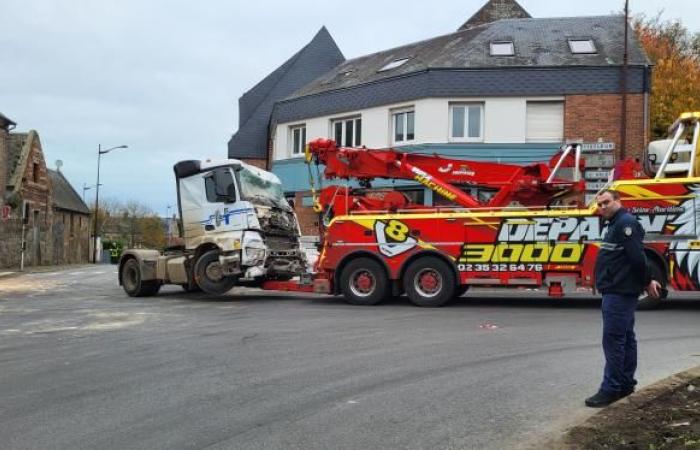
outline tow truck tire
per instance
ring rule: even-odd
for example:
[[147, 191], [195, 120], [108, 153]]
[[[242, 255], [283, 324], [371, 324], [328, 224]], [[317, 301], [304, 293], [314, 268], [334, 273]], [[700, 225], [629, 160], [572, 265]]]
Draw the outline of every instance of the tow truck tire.
[[383, 267], [376, 261], [369, 258], [361, 257], [351, 261], [343, 268], [340, 278], [341, 288], [346, 302], [355, 305], [369, 306], [378, 304], [386, 298], [390, 293], [388, 278]]
[[[645, 292], [639, 296], [637, 308], [639, 310], [650, 310], [658, 308], [664, 298], [654, 298], [650, 296]], [[659, 282], [663, 288], [667, 287], [667, 278], [658, 263], [651, 261], [649, 264], [653, 279]]]
[[134, 257], [125, 262], [121, 269], [121, 278], [123, 288], [128, 295], [132, 297], [137, 297], [152, 296], [158, 293], [161, 283], [156, 280], [151, 280], [145, 281], [141, 279], [141, 272], [139, 263]]
[[404, 275], [403, 282], [404, 288], [411, 302], [417, 306], [424, 307], [439, 307], [456, 297], [457, 286], [454, 273], [451, 267], [442, 260], [436, 257], [428, 256], [416, 260], [408, 267]]
[[470, 286], [468, 285], [460, 285], [455, 288], [455, 290], [454, 299], [458, 299], [461, 297], [469, 290]]
[[234, 287], [236, 283], [236, 278], [221, 276], [221, 271], [219, 265], [219, 250], [209, 250], [201, 255], [195, 264], [194, 269], [194, 275], [195, 283], [206, 293], [214, 295], [218, 295], [226, 293]]

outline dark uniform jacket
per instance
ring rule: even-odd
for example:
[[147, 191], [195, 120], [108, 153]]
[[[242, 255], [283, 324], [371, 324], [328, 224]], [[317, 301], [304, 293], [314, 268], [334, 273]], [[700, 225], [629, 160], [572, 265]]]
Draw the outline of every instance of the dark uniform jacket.
[[620, 208], [610, 220], [607, 231], [599, 250], [596, 261], [595, 270], [596, 289], [603, 294], [611, 293], [625, 295], [640, 295], [651, 280], [651, 276], [644, 251], [643, 240], [645, 232], [635, 217], [628, 212], [624, 208]]

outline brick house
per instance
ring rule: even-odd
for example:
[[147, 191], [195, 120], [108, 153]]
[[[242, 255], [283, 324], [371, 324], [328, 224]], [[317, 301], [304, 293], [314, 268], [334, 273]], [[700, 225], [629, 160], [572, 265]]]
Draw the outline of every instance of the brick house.
[[[306, 141], [319, 137], [333, 138], [345, 146], [392, 147], [411, 152], [438, 153], [452, 157], [514, 163], [527, 163], [549, 159], [567, 139], [581, 139], [588, 142], [613, 142], [619, 154], [624, 129], [627, 156], [642, 158], [648, 135], [648, 98], [650, 90], [651, 65], [624, 18], [619, 15], [558, 18], [533, 18], [514, 0], [490, 0], [455, 32], [344, 61], [289, 95], [274, 97], [267, 129], [267, 166], [281, 178], [289, 197], [294, 197], [304, 234], [315, 234], [317, 217], [311, 209], [306, 167], [303, 160], [303, 148]], [[374, 186], [392, 185], [425, 205], [440, 204], [431, 191], [413, 183], [376, 180]], [[623, 67], [623, 46], [625, 27], [629, 30], [628, 67]], [[622, 123], [622, 77], [626, 72], [626, 124]], [[245, 157], [243, 148], [229, 143], [229, 157]]]
[[[0, 168], [4, 168], [0, 180], [4, 180], [0, 197], [3, 205], [9, 212], [9, 216], [0, 219], [0, 267], [19, 267], [22, 253], [21, 246], [23, 235], [25, 240], [24, 265], [30, 266], [79, 262], [87, 262], [87, 251], [83, 257], [81, 238], [76, 234], [71, 235], [58, 233], [60, 227], [56, 226], [64, 220], [70, 221], [73, 214], [81, 214], [77, 221], [83, 224], [87, 233], [89, 218], [89, 209], [78, 197], [81, 206], [77, 205], [66, 193], [68, 188], [77, 196], [63, 176], [53, 176], [47, 168], [39, 134], [33, 130], [22, 133], [10, 133], [15, 124], [0, 113]], [[87, 234], [84, 238], [87, 243]]]

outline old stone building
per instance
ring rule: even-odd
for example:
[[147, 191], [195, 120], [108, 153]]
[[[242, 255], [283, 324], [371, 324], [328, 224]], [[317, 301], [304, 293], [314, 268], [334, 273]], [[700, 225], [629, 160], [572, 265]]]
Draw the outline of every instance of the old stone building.
[[26, 132], [11, 132], [16, 124], [0, 113], [0, 157], [1, 181], [0, 202], [3, 206], [3, 214], [0, 220], [0, 268], [17, 268], [22, 264], [26, 266], [87, 262], [87, 242], [89, 234], [89, 210], [61, 173], [52, 174], [47, 168], [39, 134], [33, 130]]
[[90, 211], [79, 195], [65, 177], [59, 170], [48, 169], [52, 187], [53, 220], [51, 234], [53, 241], [53, 264], [78, 263], [87, 262], [89, 258], [90, 220]]

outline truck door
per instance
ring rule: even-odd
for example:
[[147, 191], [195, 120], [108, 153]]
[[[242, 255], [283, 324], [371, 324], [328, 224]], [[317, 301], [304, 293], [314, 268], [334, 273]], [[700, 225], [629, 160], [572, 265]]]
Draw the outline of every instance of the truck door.
[[245, 227], [247, 210], [241, 204], [240, 196], [236, 185], [235, 178], [230, 168], [226, 167], [216, 169], [204, 175], [205, 190], [206, 196], [210, 211], [206, 228], [207, 231], [226, 231], [243, 230]]

